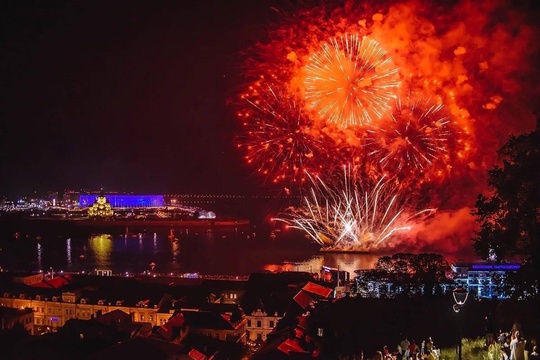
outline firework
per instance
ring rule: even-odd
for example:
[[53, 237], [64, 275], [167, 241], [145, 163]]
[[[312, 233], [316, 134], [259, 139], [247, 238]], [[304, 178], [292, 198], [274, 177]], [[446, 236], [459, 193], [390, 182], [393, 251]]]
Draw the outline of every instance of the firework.
[[398, 192], [384, 176], [372, 186], [362, 186], [357, 176], [351, 176], [350, 167], [345, 167], [343, 180], [335, 184], [327, 184], [320, 177], [315, 178], [311, 177], [312, 185], [309, 196], [305, 196], [303, 206], [289, 209], [285, 217], [277, 219], [286, 223], [290, 226], [304, 231], [325, 250], [340, 251], [370, 251], [385, 247], [391, 244], [391, 240], [395, 240], [398, 234], [410, 230], [413, 222], [423, 215], [431, 214], [434, 210], [428, 209], [416, 212], [411, 217], [403, 206], [404, 201], [400, 197]]
[[342, 127], [368, 124], [382, 117], [390, 108], [388, 104], [396, 97], [396, 91], [399, 85], [397, 78], [397, 69], [388, 55], [375, 40], [355, 34], [350, 34], [331, 39], [328, 43], [323, 44], [320, 50], [312, 55], [305, 67], [306, 77], [304, 84], [305, 88], [305, 97], [308, 107], [316, 111], [318, 118], [335, 123]]
[[[525, 19], [517, 8], [509, 8], [505, 1], [474, 2], [469, 0], [441, 3], [404, 0], [378, 2], [354, 1], [309, 2], [278, 9], [279, 21], [268, 26], [266, 35], [244, 51], [242, 96], [236, 96], [241, 122], [245, 124], [239, 137], [243, 154], [249, 165], [265, 178], [266, 183], [279, 183], [280, 187], [299, 184], [302, 192], [309, 190], [310, 184], [305, 172], [331, 183], [343, 164], [352, 164], [366, 183], [375, 183], [384, 177], [385, 188], [395, 187], [410, 208], [438, 207], [444, 210], [471, 207], [470, 201], [485, 187], [485, 171], [497, 162], [495, 149], [506, 141], [508, 134], [526, 131], [534, 125], [535, 119], [529, 106], [534, 103], [535, 89], [520, 80], [533, 77], [514, 77], [515, 73], [536, 74], [537, 69], [529, 60], [537, 58], [537, 32], [530, 30], [535, 18]], [[275, 111], [256, 108], [267, 103], [272, 104]], [[508, 12], [513, 14], [501, 20], [495, 15]], [[277, 100], [270, 93], [270, 88], [279, 89]], [[409, 100], [407, 92], [416, 98], [429, 100]]]
[[393, 174], [400, 180], [408, 178], [418, 182], [444, 177], [451, 168], [452, 155], [456, 150], [456, 143], [455, 138], [458, 133], [452, 123], [452, 119], [441, 104], [434, 104], [427, 100], [412, 100], [408, 98], [404, 104], [399, 98], [395, 103], [390, 115], [377, 126], [370, 130], [367, 143], [370, 148], [368, 155], [378, 162], [383, 171]]
[[243, 119], [244, 135], [238, 139], [238, 146], [246, 151], [245, 160], [256, 169], [259, 173], [267, 177], [274, 183], [284, 182], [288, 185], [295, 182], [300, 183], [305, 181], [307, 172], [316, 173], [320, 171], [322, 165], [321, 160], [328, 156], [333, 154], [331, 142], [322, 134], [317, 134], [313, 127], [313, 123], [310, 118], [305, 115], [295, 100], [290, 98], [281, 90], [269, 84], [259, 84], [244, 96], [247, 106], [238, 116]]

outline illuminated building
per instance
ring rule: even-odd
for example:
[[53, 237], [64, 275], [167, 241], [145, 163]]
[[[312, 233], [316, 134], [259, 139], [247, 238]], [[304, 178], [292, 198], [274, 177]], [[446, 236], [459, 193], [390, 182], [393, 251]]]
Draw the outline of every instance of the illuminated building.
[[137, 208], [160, 207], [164, 206], [164, 195], [141, 195], [103, 194], [100, 195], [96, 194], [90, 194], [80, 195], [79, 204], [82, 207], [88, 207], [95, 203], [101, 196], [105, 196], [108, 200], [112, 208]]
[[504, 283], [506, 277], [509, 272], [520, 271], [521, 264], [509, 263], [500, 264], [492, 263], [467, 263], [459, 262], [452, 265], [452, 270], [454, 274], [454, 281], [458, 284], [466, 288], [470, 294], [474, 294], [477, 298], [505, 298], [505, 296], [500, 290]]
[[248, 315], [246, 315], [247, 322], [246, 335], [248, 341], [259, 342], [267, 340], [267, 335], [272, 332], [274, 328], [278, 322], [283, 316], [285, 312], [280, 310], [280, 312], [276, 311], [272, 313], [267, 313], [264, 304], [261, 302], [255, 311], [253, 311]]
[[108, 199], [102, 194], [96, 198], [92, 206], [88, 208], [88, 213], [90, 217], [109, 217], [113, 216], [113, 211], [110, 204]]
[[133, 306], [124, 306], [124, 302], [120, 300], [109, 302], [105, 299], [100, 299], [95, 303], [91, 303], [78, 292], [64, 292], [57, 296], [47, 297], [40, 295], [31, 296], [27, 294], [19, 294], [14, 296], [9, 293], [4, 293], [0, 298], [0, 306], [8, 307], [18, 309], [28, 308], [33, 310], [33, 325], [39, 328], [44, 327], [48, 327], [52, 329], [56, 329], [63, 326], [69, 319], [79, 319], [88, 320], [101, 314], [108, 313], [115, 310], [121, 310], [126, 313], [131, 315], [132, 321], [144, 322], [148, 322], [156, 326], [162, 325], [167, 322], [171, 315], [169, 312], [163, 313], [159, 313], [157, 307], [148, 307], [143, 299]]

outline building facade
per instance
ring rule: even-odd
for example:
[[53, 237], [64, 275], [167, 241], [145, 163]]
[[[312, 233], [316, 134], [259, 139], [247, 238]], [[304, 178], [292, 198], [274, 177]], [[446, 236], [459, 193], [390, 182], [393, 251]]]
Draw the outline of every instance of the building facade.
[[14, 329], [18, 327], [22, 328], [32, 335], [34, 334], [34, 313], [32, 309], [26, 308], [15, 308], [5, 307], [0, 304], [0, 330], [9, 330]]
[[0, 299], [0, 306], [18, 309], [23, 309], [27, 308], [33, 310], [33, 325], [38, 328], [49, 328], [54, 331], [61, 327], [70, 319], [79, 319], [88, 320], [109, 312], [116, 310], [120, 310], [130, 315], [133, 322], [145, 322], [150, 323], [154, 326], [159, 326], [165, 324], [171, 316], [170, 312], [162, 313], [158, 312], [157, 306], [153, 307], [148, 307], [143, 299], [133, 307], [123, 306], [123, 302], [119, 300], [113, 303], [105, 300], [99, 300], [94, 304], [88, 302], [88, 299], [82, 298], [78, 298], [78, 293], [65, 292], [60, 296], [55, 296], [48, 298], [37, 295], [33, 298], [24, 294], [14, 295], [5, 292]]
[[[132, 194], [128, 195], [120, 194], [103, 194], [113, 208], [138, 208], [161, 207], [165, 206], [164, 195], [138, 195]], [[79, 206], [84, 207], [88, 207], [93, 205], [100, 195], [98, 194], [81, 194], [79, 197]]]
[[514, 263], [472, 263], [458, 262], [452, 265], [452, 269], [454, 277], [454, 281], [458, 284], [466, 288], [470, 294], [480, 298], [492, 299], [493, 298], [506, 298], [501, 289], [504, 285], [505, 279], [509, 272], [515, 272], [520, 270], [521, 265]]
[[266, 341], [268, 334], [272, 332], [278, 322], [283, 316], [283, 314], [278, 314], [276, 311], [272, 314], [268, 314], [264, 311], [262, 309], [258, 308], [250, 314], [246, 316], [247, 322], [246, 333], [246, 337], [248, 341], [258, 342]]

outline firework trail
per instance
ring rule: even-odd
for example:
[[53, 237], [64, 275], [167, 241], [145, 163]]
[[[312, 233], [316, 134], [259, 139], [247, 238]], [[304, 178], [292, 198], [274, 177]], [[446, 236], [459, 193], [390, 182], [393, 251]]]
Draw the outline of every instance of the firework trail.
[[411, 217], [403, 206], [403, 200], [395, 187], [383, 177], [372, 186], [366, 186], [362, 187], [359, 178], [353, 175], [350, 167], [345, 167], [342, 181], [334, 184], [327, 184], [319, 177], [315, 178], [310, 177], [312, 185], [308, 196], [304, 197], [303, 206], [290, 208], [284, 217], [275, 219], [286, 223], [291, 227], [303, 230], [326, 251], [370, 251], [383, 248], [400, 233], [410, 230], [413, 225], [419, 218], [433, 213], [434, 209], [427, 209], [415, 212]]
[[305, 88], [304, 94], [308, 107], [315, 110], [319, 119], [336, 123], [341, 127], [370, 124], [375, 120], [381, 118], [389, 109], [391, 100], [395, 99], [399, 83], [397, 76], [398, 70], [392, 63], [391, 59], [375, 40], [355, 34], [349, 34], [339, 37], [333, 38], [327, 43], [323, 44], [320, 51], [313, 54], [309, 59], [305, 67], [306, 77], [304, 82]]

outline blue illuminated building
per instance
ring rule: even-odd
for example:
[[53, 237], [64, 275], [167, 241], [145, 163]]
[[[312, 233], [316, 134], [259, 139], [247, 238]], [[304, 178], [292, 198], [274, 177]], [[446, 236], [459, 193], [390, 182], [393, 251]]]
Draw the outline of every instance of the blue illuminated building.
[[469, 293], [474, 295], [479, 298], [504, 298], [505, 296], [498, 290], [504, 283], [506, 277], [509, 272], [515, 272], [521, 270], [521, 265], [514, 263], [469, 263], [459, 262], [452, 265], [455, 282], [467, 288]]
[[[160, 207], [164, 206], [164, 195], [138, 195], [108, 194], [104, 194], [107, 199], [113, 208], [139, 208]], [[99, 195], [100, 194], [90, 194], [82, 195], [81, 193], [79, 200], [79, 206], [84, 207], [88, 207], [93, 204]]]

